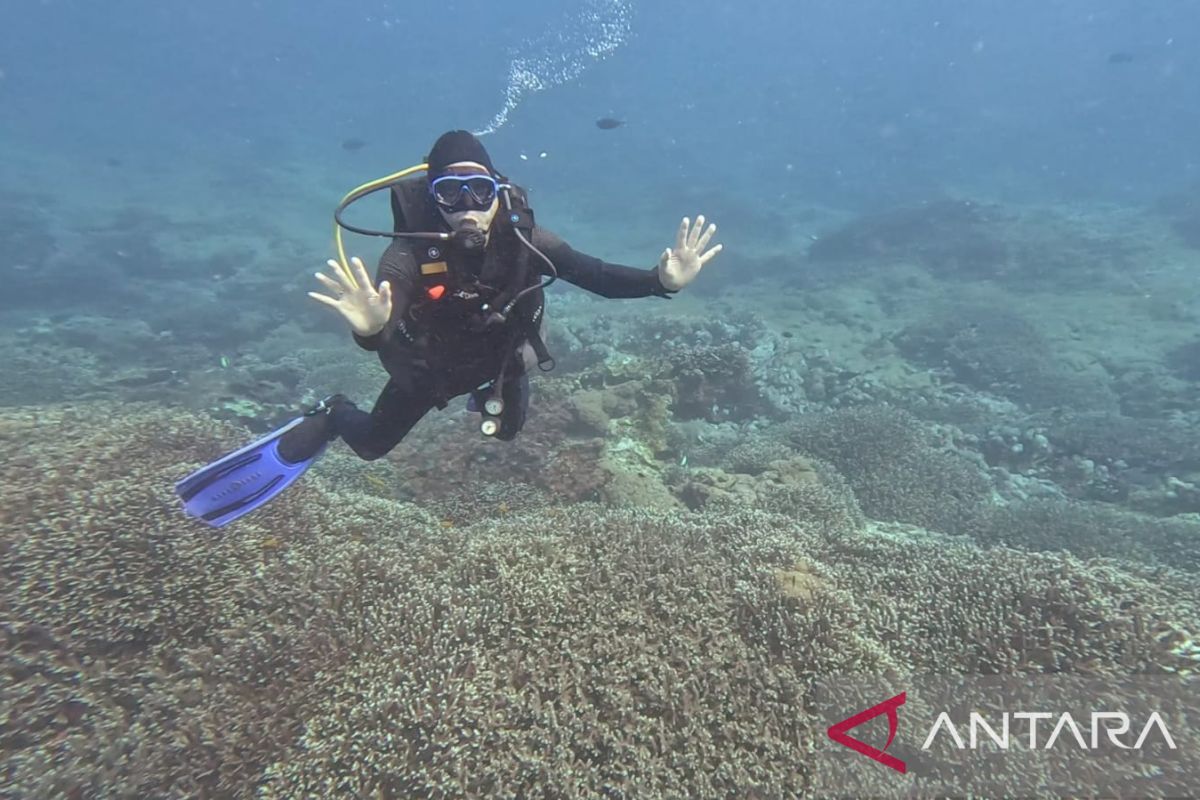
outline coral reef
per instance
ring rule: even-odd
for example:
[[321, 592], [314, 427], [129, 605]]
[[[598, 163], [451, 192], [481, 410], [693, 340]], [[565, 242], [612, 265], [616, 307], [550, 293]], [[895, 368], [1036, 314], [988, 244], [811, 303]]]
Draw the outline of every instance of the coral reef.
[[971, 531], [972, 537], [985, 544], [995, 544], [1040, 551], [1067, 551], [1080, 558], [1102, 557], [1140, 562], [1153, 566], [1169, 566], [1200, 573], [1200, 520], [1176, 519], [1160, 519], [1122, 510], [1106, 504], [1044, 499], [989, 508], [977, 519], [977, 527]]
[[521, 495], [537, 494], [546, 505], [596, 499], [611, 477], [601, 460], [606, 440], [594, 435], [580, 435], [578, 419], [564, 398], [553, 396], [542, 397], [539, 392], [530, 408], [528, 420], [520, 436], [508, 442], [480, 436], [477, 415], [460, 413], [442, 415], [432, 411], [387, 458], [396, 468], [397, 496], [451, 510], [450, 517], [466, 521], [492, 512], [474, 500], [490, 486], [498, 499], [506, 487], [522, 486]]
[[1174, 372], [1157, 364], [1122, 367], [1114, 379], [1114, 387], [1120, 399], [1120, 412], [1129, 417], [1154, 419], [1170, 415], [1195, 414], [1196, 408], [1193, 398], [1195, 390], [1193, 384], [1178, 369]]
[[826, 536], [836, 537], [860, 528], [865, 521], [852, 490], [843, 477], [827, 464], [795, 455], [768, 463], [762, 471], [752, 475], [726, 472], [709, 468], [673, 471], [666, 480], [674, 493], [690, 508], [710, 511], [752, 508], [793, 517]]
[[962, 454], [941, 444], [933, 429], [906, 412], [885, 407], [866, 407], [805, 415], [789, 426], [786, 435], [799, 452], [828, 462], [847, 479], [865, 514], [875, 520], [904, 522], [946, 532], [961, 531], [990, 496], [990, 486], [981, 468]]
[[1118, 238], [1085, 227], [1075, 218], [1065, 218], [1049, 210], [1036, 209], [1024, 214], [997, 206], [959, 199], [939, 199], [913, 206], [896, 208], [862, 216], [818, 238], [807, 251], [812, 263], [836, 267], [848, 262], [873, 266], [915, 262], [940, 279], [977, 281], [983, 279], [1009, 284], [1017, 291], [1026, 291], [1032, 286], [1056, 283], [1082, 286], [1126, 269], [1143, 247], [1130, 236]]
[[[292, 624], [290, 646], [322, 648], [303, 628], [312, 599], [303, 585], [272, 581], [269, 576], [287, 568], [268, 537], [297, 542], [312, 535], [284, 513], [287, 506], [270, 509], [240, 537], [216, 537], [177, 516], [168, 477], [215, 455], [215, 449], [235, 441], [232, 431], [213, 424], [131, 406], [116, 415], [107, 405], [75, 409], [7, 410], [0, 424], [0, 439], [9, 455], [0, 465], [5, 491], [0, 518], [2, 636], [5, 655], [0, 692], [10, 714], [3, 735], [5, 786], [23, 796], [51, 797], [214, 793], [221, 786], [245, 786], [255, 781], [262, 764], [247, 763], [253, 753], [290, 741], [295, 734], [287, 719], [229, 713], [240, 705], [269, 704], [275, 680], [306, 680], [318, 666], [288, 660], [299, 652], [281, 647], [279, 626]], [[301, 486], [294, 499], [302, 503], [312, 488]]]
[[989, 464], [1055, 486], [1062, 495], [1080, 499], [1123, 504], [1139, 510], [1165, 515], [1200, 511], [1200, 495], [1191, 484], [1200, 477], [1200, 442], [1192, 426], [1178, 420], [1135, 419], [1121, 414], [1062, 412], [1025, 417], [1025, 425], [999, 425], [987, 428], [981, 436], [969, 435], [962, 442], [980, 451]]
[[95, 375], [101, 372], [99, 356], [82, 349], [51, 346], [31, 338], [22, 331], [17, 331], [15, 336], [4, 337], [0, 345], [0, 373], [12, 376], [20, 376], [19, 380], [0, 381], [0, 404], [8, 406], [56, 402], [65, 397], [82, 400], [104, 396], [104, 391], [95, 384]]
[[719, 465], [728, 472], [741, 473], [748, 475], [759, 475], [768, 470], [773, 462], [784, 460], [792, 456], [791, 450], [786, 442], [769, 435], [758, 435], [750, 437], [741, 437], [733, 446], [718, 448]]
[[878, 616], [860, 619], [860, 634], [887, 645], [907, 666], [922, 669], [990, 674], [1018, 672], [1107, 674], [1160, 673], [1166, 668], [1190, 668], [1169, 652], [1175, 634], [1192, 624], [1186, 616], [1200, 598], [1192, 574], [1134, 567], [1103, 559], [1087, 561], [1065, 554], [1029, 553], [1003, 547], [980, 548], [964, 537], [928, 535], [892, 526], [878, 528], [879, 535], [833, 540], [815, 557], [840, 585], [887, 596], [887, 608], [880, 602]]
[[709, 313], [702, 317], [670, 315], [655, 315], [642, 317], [636, 327], [617, 323], [611, 317], [601, 316], [597, 321], [599, 330], [608, 330], [610, 335], [609, 343], [622, 352], [645, 356], [662, 356], [668, 351], [681, 346], [718, 347], [734, 345], [746, 351], [754, 350], [768, 333], [763, 321], [754, 314], [724, 301], [709, 306]]
[[700, 321], [671, 317], [651, 317], [640, 319], [634, 324], [620, 324], [610, 316], [600, 314], [589, 329], [575, 329], [576, 338], [589, 341], [592, 347], [606, 351], [605, 359], [586, 370], [579, 380], [586, 389], [613, 385], [633, 380], [661, 382], [651, 388], [671, 396], [674, 416], [677, 420], [700, 419], [716, 422], [727, 420], [744, 421], [773, 410], [763, 397], [759, 379], [772, 373], [760, 362], [772, 359], [772, 348], [757, 349], [766, 339], [762, 322], [746, 315], [732, 312]]
[[[291, 313], [305, 301], [296, 283], [266, 312], [254, 291], [289, 280], [264, 265], [302, 262], [312, 249], [294, 239], [229, 236], [205, 245], [216, 224], [119, 209], [81, 238], [51, 230], [35, 202], [0, 237], [39, 266], [16, 265], [5, 383], [9, 404], [97, 398], [97, 405], [0, 410], [0, 707], [0, 793], [34, 797], [818, 796], [805, 758], [830, 722], [811, 713], [809, 690], [826, 675], [933, 672], [1168, 676], [1197, 669], [1200, 472], [1190, 300], [1176, 285], [1191, 263], [1139, 265], [1136, 274], [1114, 275], [1134, 249], [1072, 222], [949, 200], [864, 218], [815, 242], [802, 269], [783, 255], [748, 254], [773, 300], [789, 280], [805, 292], [752, 307], [719, 295], [596, 314], [587, 297], [566, 296], [550, 327], [559, 373], [537, 377], [528, 426], [514, 443], [484, 440], [462, 407], [427, 418], [388, 458], [363, 464], [337, 445], [303, 481], [265, 509], [217, 533], [182, 517], [170, 481], [325, 391], [345, 390], [366, 406], [383, 379], [371, 353], [348, 359], [336, 318]], [[1123, 343], [1106, 324], [1060, 325], [1048, 314], [1075, 285], [1120, 289], [1103, 308], [1174, 328]], [[125, 280], [85, 314], [35, 318], [19, 305], [62, 280], [62, 267], [96, 251], [96, 267], [69, 288], [79, 300], [119, 273]], [[135, 321], [114, 309], [134, 297], [147, 312]], [[187, 286], [192, 304], [155, 302]], [[128, 402], [152, 396], [172, 410]]]
[[1093, 366], [1082, 367], [1065, 357], [1060, 347], [1020, 313], [999, 304], [958, 304], [942, 308], [920, 323], [907, 327], [893, 338], [898, 350], [908, 358], [934, 368], [948, 368], [956, 379], [974, 388], [1004, 396], [1037, 409], [1060, 406], [1084, 410], [1108, 410], [1117, 408], [1117, 401], [1107, 374]]
[[[448, 525], [420, 508], [331, 487], [320, 467], [271, 505], [217, 534], [181, 516], [169, 480], [241, 438], [235, 430], [174, 412], [130, 405], [120, 417], [105, 407], [9, 410], [0, 418], [0, 441], [12, 456], [0, 463], [0, 609], [0, 700], [10, 715], [0, 733], [5, 789], [21, 796], [422, 797], [467, 796], [774, 796], [809, 794], [809, 765], [796, 755], [819, 742], [829, 721], [806, 713], [806, 693], [820, 675], [930, 669], [992, 673], [1077, 671], [1092, 675], [1167, 672], [1195, 665], [1176, 624], [1200, 615], [1195, 575], [995, 548], [897, 526], [856, 529], [835, 504], [792, 515], [745, 508], [702, 514], [606, 509], [591, 504], [488, 516], [471, 525]], [[797, 482], [808, 471], [796, 463], [777, 468], [781, 480]]]
[[765, 410], [752, 378], [749, 354], [742, 348], [732, 344], [715, 346], [681, 346], [673, 349], [665, 356], [671, 365], [670, 376], [676, 387], [674, 406], [674, 417], [681, 419], [705, 419], [710, 421], [735, 420], [749, 420]]
[[809, 258], [817, 262], [835, 263], [909, 259], [919, 261], [937, 273], [977, 278], [1001, 276], [1009, 265], [1008, 246], [990, 231], [987, 224], [996, 209], [987, 209], [971, 201], [939, 200], [912, 207], [894, 209], [862, 217], [817, 239], [808, 250]]
[[1162, 471], [1200, 469], [1200, 435], [1193, 426], [1169, 420], [1137, 419], [1118, 414], [1084, 413], [1065, 413], [1052, 416], [1045, 426], [1047, 435], [1065, 454], [1082, 456], [1104, 464], [1115, 465], [1121, 462], [1126, 466], [1146, 471]]
[[671, 408], [676, 389], [669, 380], [645, 377], [634, 377], [605, 370], [603, 374], [586, 373], [578, 378], [581, 385], [596, 385], [602, 388], [572, 390], [565, 400], [574, 418], [570, 432], [581, 435], [601, 436], [618, 432], [636, 432], [637, 437], [652, 453], [661, 454], [669, 450], [668, 424], [672, 416]]

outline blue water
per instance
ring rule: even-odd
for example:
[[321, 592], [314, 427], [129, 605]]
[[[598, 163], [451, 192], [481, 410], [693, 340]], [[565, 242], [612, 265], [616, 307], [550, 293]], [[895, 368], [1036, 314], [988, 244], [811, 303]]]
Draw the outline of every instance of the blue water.
[[[0, 716], [0, 797], [12, 797], [219, 796], [820, 797], [805, 756], [827, 742], [807, 692], [835, 672], [1170, 676], [1195, 670], [1200, 528], [1200, 205], [1200, 5], [1190, 0], [851, 0], [426, 2], [0, 0]], [[387, 458], [361, 462], [340, 442], [282, 498], [216, 535], [183, 516], [171, 483], [335, 390], [368, 409], [388, 377], [335, 314], [305, 296], [332, 249], [332, 209], [349, 189], [422, 161], [438, 134], [457, 127], [479, 132], [498, 170], [529, 190], [537, 221], [589, 255], [650, 269], [686, 215], [706, 214], [726, 249], [677, 298], [606, 302], [562, 282], [547, 292], [554, 374], [534, 375], [529, 423], [512, 445], [486, 441], [460, 399], [423, 420]], [[352, 209], [355, 223], [388, 228], [388, 204], [377, 195]], [[347, 234], [347, 250], [374, 265], [387, 242]], [[1197, 785], [1184, 760], [1165, 790]], [[1078, 797], [1111, 789], [1083, 781]]]
[[[1146, 196], [1195, 176], [1199, 56], [1191, 41], [1200, 11], [1188, 2], [1030, 2], [873, 2], [627, 3], [630, 35], [605, 62], [590, 63], [576, 80], [527, 97], [489, 143], [498, 161], [523, 179], [567, 191], [581, 184], [670, 196], [682, 183], [737, 194], [747, 206], [772, 202], [769, 186], [848, 203], [920, 193], [947, 183], [982, 186], [1016, 179], [1035, 192], [1073, 195]], [[119, 157], [131, 173], [183, 159], [193, 168], [252, 161], [265, 167], [295, 160], [345, 180], [416, 161], [439, 131], [452, 127], [482, 128], [501, 103], [509, 64], [523, 39], [544, 40], [547, 28], [560, 27], [586, 3], [319, 4], [315, 3], [7, 3], [0, 11], [1, 129], [5, 144], [55, 154], [90, 181], [89, 163]], [[337, 144], [351, 135], [370, 141], [358, 160], [346, 161]], [[589, 127], [602, 114], [628, 119], [628, 128], [609, 133]], [[544, 150], [552, 154], [547, 164], [517, 164], [516, 154]], [[1129, 53], [1131, 63], [1108, 64], [1112, 53]]]

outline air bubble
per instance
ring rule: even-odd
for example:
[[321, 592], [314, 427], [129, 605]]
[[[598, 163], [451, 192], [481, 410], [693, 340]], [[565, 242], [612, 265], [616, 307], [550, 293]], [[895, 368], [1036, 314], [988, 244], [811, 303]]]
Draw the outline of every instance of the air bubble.
[[580, 10], [572, 13], [564, 23], [552, 26], [536, 38], [524, 42], [514, 53], [509, 66], [509, 73], [503, 106], [486, 126], [474, 134], [482, 136], [499, 130], [508, 120], [509, 116], [526, 96], [573, 81], [593, 63], [607, 58], [628, 40], [631, 32], [632, 4], [626, 0], [585, 0]]

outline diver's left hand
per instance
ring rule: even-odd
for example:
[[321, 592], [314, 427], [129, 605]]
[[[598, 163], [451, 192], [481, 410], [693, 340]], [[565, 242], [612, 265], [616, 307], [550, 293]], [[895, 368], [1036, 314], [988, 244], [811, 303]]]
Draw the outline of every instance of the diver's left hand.
[[723, 245], [718, 244], [705, 251], [706, 247], [716, 231], [715, 223], [704, 229], [705, 219], [704, 215], [698, 215], [694, 227], [688, 217], [683, 218], [677, 234], [675, 247], [664, 250], [657, 268], [659, 280], [668, 291], [678, 291], [690, 283], [700, 271], [702, 267], [723, 249]]

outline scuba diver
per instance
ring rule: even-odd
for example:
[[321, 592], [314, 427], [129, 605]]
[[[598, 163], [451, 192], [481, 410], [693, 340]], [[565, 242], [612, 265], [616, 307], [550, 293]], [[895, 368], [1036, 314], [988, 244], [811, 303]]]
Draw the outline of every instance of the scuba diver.
[[[465, 130], [443, 133], [423, 164], [365, 185], [349, 193], [335, 212], [338, 259], [329, 260], [330, 274], [315, 274], [325, 292], [308, 292], [314, 300], [338, 311], [361, 348], [376, 352], [389, 377], [371, 412], [362, 411], [341, 394], [333, 394], [279, 429], [180, 480], [175, 487], [188, 513], [218, 528], [263, 505], [290, 485], [320, 456], [329, 441], [340, 437], [364, 460], [378, 459], [391, 451], [429, 410], [444, 409], [452, 398], [468, 394], [468, 409], [482, 414], [481, 433], [510, 441], [524, 425], [529, 401], [529, 370], [535, 364], [545, 372], [554, 366], [543, 340], [545, 287], [560, 278], [606, 298], [668, 297], [688, 285], [723, 246], [708, 246], [717, 228], [702, 217], [681, 220], [673, 247], [665, 248], [655, 268], [641, 269], [612, 264], [577, 251], [535, 222], [524, 191], [496, 171], [481, 141]], [[345, 223], [341, 214], [352, 202], [382, 189], [390, 192], [395, 230], [374, 232]], [[392, 238], [372, 281], [360, 258], [345, 259], [340, 230]]]

